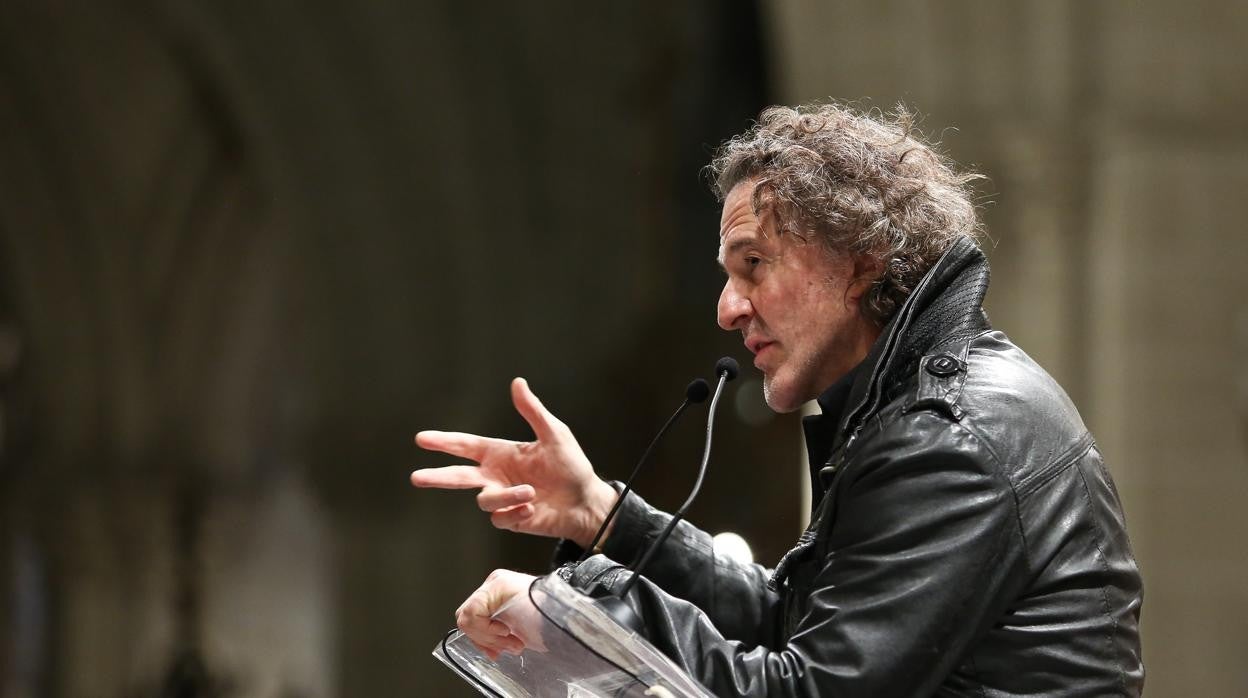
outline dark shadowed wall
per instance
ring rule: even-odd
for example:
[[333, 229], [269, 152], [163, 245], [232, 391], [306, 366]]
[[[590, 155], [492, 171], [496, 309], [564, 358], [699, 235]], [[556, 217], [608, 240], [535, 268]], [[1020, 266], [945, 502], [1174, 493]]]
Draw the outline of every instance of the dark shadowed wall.
[[[575, 3], [534, 8], [509, 3], [173, 3], [6, 3], [0, 13], [0, 297], [4, 412], [0, 675], [5, 696], [205, 695], [284, 696], [468, 694], [428, 655], [461, 599], [496, 565], [542, 570], [551, 546], [490, 529], [470, 496], [412, 491], [405, 478], [413, 467], [446, 461], [414, 450], [410, 437], [421, 427], [441, 427], [527, 437], [506, 396], [509, 377], [522, 374], [574, 428], [604, 474], [623, 474], [692, 378], [735, 342], [714, 328], [716, 206], [697, 177], [708, 150], [766, 103], [757, 13], [749, 3], [650, 4], [589, 12]], [[796, 443], [763, 444], [729, 427], [702, 518], [756, 537], [765, 553], [777, 557], [798, 523], [789, 488]], [[699, 433], [692, 424], [663, 453], [673, 466], [650, 477], [644, 487], [664, 504], [691, 480]], [[724, 505], [752, 492], [761, 506], [742, 512]], [[782, 477], [756, 466], [766, 453]], [[778, 420], [761, 428], [776, 437], [786, 430]]]

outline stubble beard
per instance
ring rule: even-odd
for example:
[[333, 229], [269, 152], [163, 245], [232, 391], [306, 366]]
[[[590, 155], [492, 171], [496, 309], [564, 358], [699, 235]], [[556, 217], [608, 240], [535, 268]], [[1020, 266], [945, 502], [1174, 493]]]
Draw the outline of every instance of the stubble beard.
[[[776, 401], [785, 397], [784, 390], [776, 391], [775, 378], [786, 366], [782, 364], [776, 371], [763, 374], [763, 391], [765, 400], [770, 409], [780, 414], [785, 414], [797, 411], [807, 402], [816, 398], [820, 391], [825, 390], [830, 386], [815, 385], [811, 386], [806, 384], [814, 382], [819, 374], [819, 368], [829, 361], [831, 351], [825, 350], [801, 358], [789, 357], [789, 362], [797, 363], [788, 367], [796, 370], [790, 371], [788, 392], [793, 394], [788, 396], [792, 403], [777, 405]], [[814, 394], [803, 394], [803, 391], [815, 390]]]
[[[769, 408], [780, 414], [785, 414], [797, 411], [808, 398], [804, 398], [799, 395], [785, 395], [786, 392], [793, 393], [800, 391], [801, 376], [809, 375], [813, 361], [807, 360], [802, 362], [801, 370], [795, 375], [790, 376], [792, 384], [788, 386], [788, 390], [777, 391], [775, 384], [775, 373], [764, 373], [763, 380], [763, 392], [765, 401]], [[788, 402], [777, 403], [787, 397]]]

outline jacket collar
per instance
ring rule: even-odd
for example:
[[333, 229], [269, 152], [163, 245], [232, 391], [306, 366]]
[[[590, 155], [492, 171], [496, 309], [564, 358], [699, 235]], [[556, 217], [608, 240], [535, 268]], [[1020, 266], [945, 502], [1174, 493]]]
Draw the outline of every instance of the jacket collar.
[[907, 377], [912, 371], [916, 361], [935, 347], [974, 336], [990, 328], [988, 319], [981, 306], [989, 284], [989, 268], [985, 255], [971, 238], [963, 237], [958, 239], [933, 266], [887, 324], [858, 371], [837, 431], [837, 452], [845, 440], [853, 434], [879, 406], [888, 388]]

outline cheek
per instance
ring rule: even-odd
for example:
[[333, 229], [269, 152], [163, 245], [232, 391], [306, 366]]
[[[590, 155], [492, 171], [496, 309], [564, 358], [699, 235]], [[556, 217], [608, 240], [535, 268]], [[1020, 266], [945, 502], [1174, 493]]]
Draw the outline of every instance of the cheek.
[[795, 296], [799, 299], [797, 305], [810, 310], [813, 314], [822, 315], [836, 308], [838, 299], [842, 297], [842, 291], [829, 281], [814, 280], [805, 283]]

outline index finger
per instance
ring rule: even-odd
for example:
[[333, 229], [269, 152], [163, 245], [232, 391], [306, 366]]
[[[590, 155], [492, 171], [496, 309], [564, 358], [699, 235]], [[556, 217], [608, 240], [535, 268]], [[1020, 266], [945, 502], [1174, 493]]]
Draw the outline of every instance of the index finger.
[[425, 430], [416, 434], [415, 441], [418, 446], [427, 450], [438, 451], [480, 462], [490, 447], [507, 442], [498, 439], [459, 432], [447, 432], [431, 430]]

